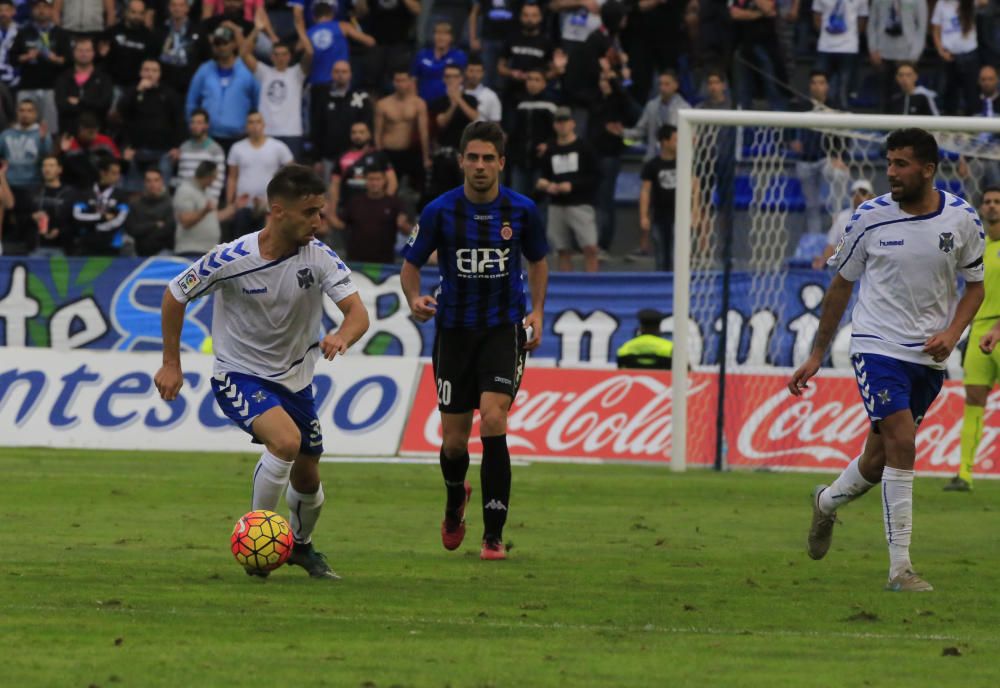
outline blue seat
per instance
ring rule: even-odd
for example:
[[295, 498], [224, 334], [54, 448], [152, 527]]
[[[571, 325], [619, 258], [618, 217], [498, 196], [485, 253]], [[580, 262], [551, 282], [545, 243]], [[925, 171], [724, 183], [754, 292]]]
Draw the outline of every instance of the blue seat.
[[817, 256], [821, 256], [827, 244], [826, 236], [822, 234], [807, 233], [801, 236], [793, 256], [788, 259], [788, 267], [793, 268], [807, 268], [812, 267], [813, 259]]
[[966, 199], [966, 195], [961, 180], [955, 179], [938, 179], [935, 183], [936, 188], [950, 193], [963, 199]]
[[616, 204], [634, 204], [638, 202], [642, 181], [639, 173], [631, 171], [621, 171], [616, 179], [615, 192], [614, 197]]
[[[804, 212], [806, 205], [801, 185], [797, 178], [784, 175], [780, 175], [772, 178], [757, 209], [772, 212], [781, 211], [788, 212]], [[753, 204], [754, 186], [753, 181], [749, 175], [739, 175], [734, 178], [733, 191], [733, 205], [735, 210], [740, 211], [749, 210]], [[720, 204], [717, 188], [713, 193], [712, 202], [717, 208]]]

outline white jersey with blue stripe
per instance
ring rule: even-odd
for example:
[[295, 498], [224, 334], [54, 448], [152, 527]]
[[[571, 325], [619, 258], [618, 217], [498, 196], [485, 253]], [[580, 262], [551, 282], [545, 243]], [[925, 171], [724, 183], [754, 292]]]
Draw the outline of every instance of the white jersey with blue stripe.
[[351, 272], [332, 249], [316, 239], [286, 258], [271, 261], [261, 256], [258, 242], [260, 231], [215, 248], [170, 282], [169, 289], [178, 302], [185, 303], [212, 292], [216, 294], [212, 322], [213, 351], [216, 357], [214, 374], [236, 372], [249, 374], [281, 384], [296, 393], [312, 383], [315, 363], [320, 356], [319, 343], [322, 338], [323, 293], [337, 303], [358, 291], [350, 277]]
[[851, 353], [873, 353], [942, 369], [946, 366], [922, 351], [926, 340], [949, 327], [959, 299], [957, 277], [961, 276], [966, 282], [980, 282], [984, 280], [983, 263], [985, 232], [977, 213], [965, 200], [946, 192], [938, 190], [939, 206], [934, 212], [918, 216], [906, 214], [888, 194], [863, 203], [852, 216], [835, 254], [829, 260], [829, 264], [836, 267], [840, 275], [851, 282], [861, 280], [860, 292], [852, 314]]

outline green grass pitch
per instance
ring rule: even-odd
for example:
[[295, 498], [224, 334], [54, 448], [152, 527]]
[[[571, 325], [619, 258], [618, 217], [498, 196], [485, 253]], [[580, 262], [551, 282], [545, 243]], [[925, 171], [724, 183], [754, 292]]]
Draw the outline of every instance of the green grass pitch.
[[[814, 475], [692, 472], [679, 474], [648, 466], [515, 465], [512, 507], [506, 537], [514, 546], [507, 562], [479, 562], [480, 510], [470, 509], [468, 540], [458, 552], [445, 552], [438, 536], [444, 492], [436, 465], [322, 465], [328, 503], [314, 540], [345, 580], [335, 583], [309, 580], [299, 568], [281, 568], [264, 582], [244, 575], [227, 550], [232, 524], [247, 509], [252, 456], [1, 449], [0, 454], [0, 685], [13, 687], [392, 686], [764, 686], [963, 686], [1000, 686], [1000, 528], [1000, 484], [980, 481], [974, 494], [942, 494], [940, 480], [918, 478], [915, 491], [915, 563], [938, 590], [927, 595], [883, 593], [887, 561], [877, 491], [843, 510], [828, 559], [813, 563], [803, 552]], [[471, 471], [478, 506], [478, 466]]]

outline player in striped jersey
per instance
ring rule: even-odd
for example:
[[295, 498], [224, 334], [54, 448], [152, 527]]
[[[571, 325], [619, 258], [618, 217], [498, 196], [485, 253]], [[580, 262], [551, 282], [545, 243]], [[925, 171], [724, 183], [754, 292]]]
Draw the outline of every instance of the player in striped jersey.
[[[940, 154], [934, 137], [922, 129], [895, 130], [887, 139], [887, 172], [891, 193], [860, 205], [830, 262], [838, 268], [825, 296], [816, 339], [810, 356], [787, 383], [791, 394], [800, 396], [819, 369], [849, 301], [855, 281], [861, 280], [860, 293], [852, 314], [851, 354], [859, 391], [872, 424], [862, 454], [853, 460], [830, 486], [820, 485], [813, 491], [813, 516], [808, 539], [808, 554], [815, 560], [827, 555], [838, 508], [859, 497], [881, 481], [883, 516], [890, 561], [887, 591], [931, 591], [933, 587], [914, 572], [909, 551], [913, 520], [912, 509], [916, 428], [943, 385], [946, 361], [983, 300], [983, 228], [975, 210], [963, 200], [933, 187]], [[965, 293], [958, 298], [957, 277], [965, 280]]]
[[[187, 302], [214, 292], [212, 327], [215, 361], [211, 384], [223, 413], [265, 448], [254, 470], [252, 480], [252, 509], [276, 511], [281, 493], [285, 491], [295, 543], [288, 563], [303, 567], [313, 578], [338, 579], [321, 554], [312, 547], [312, 534], [325, 499], [317, 465], [324, 448], [312, 390], [314, 366], [320, 355], [329, 360], [347, 351], [367, 330], [370, 319], [344, 262], [315, 235], [321, 226], [326, 187], [320, 178], [307, 167], [292, 164], [280, 169], [266, 187], [270, 215], [263, 229], [217, 247], [171, 281], [162, 301], [163, 363], [154, 380], [163, 400], [174, 400], [184, 382], [180, 362], [180, 338]], [[331, 297], [345, 317], [335, 332], [322, 334], [323, 294]]]
[[984, 336], [995, 324], [1000, 323], [1000, 186], [991, 186], [984, 190], [980, 207], [987, 234], [984, 256], [985, 283], [985, 298], [974, 319], [963, 362], [966, 397], [961, 434], [960, 465], [958, 474], [943, 487], [947, 491], [969, 492], [972, 488], [972, 474], [975, 457], [982, 434], [987, 397], [996, 382], [1000, 381], [1000, 351], [991, 349], [987, 352], [982, 350], [979, 345]]
[[[400, 280], [414, 318], [422, 322], [437, 317], [433, 359], [443, 437], [440, 462], [448, 496], [441, 530], [443, 546], [452, 551], [460, 545], [465, 533], [464, 515], [471, 489], [465, 478], [469, 464], [468, 443], [475, 409], [480, 409], [480, 434], [483, 446], [481, 481], [484, 528], [481, 559], [504, 559], [507, 553], [501, 536], [508, 512], [511, 475], [506, 433], [507, 414], [519, 387], [527, 351], [537, 348], [541, 340], [548, 271], [545, 232], [534, 201], [498, 184], [504, 165], [504, 132], [496, 123], [474, 122], [466, 126], [460, 144], [460, 161], [465, 177], [464, 184], [440, 196], [426, 206], [411, 236]], [[434, 295], [421, 295], [419, 269], [436, 250], [441, 282]], [[526, 258], [532, 310], [527, 315], [521, 255]]]

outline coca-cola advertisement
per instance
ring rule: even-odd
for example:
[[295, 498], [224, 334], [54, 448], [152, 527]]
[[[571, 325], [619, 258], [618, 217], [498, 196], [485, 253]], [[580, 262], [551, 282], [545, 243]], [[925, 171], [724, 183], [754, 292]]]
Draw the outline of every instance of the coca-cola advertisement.
[[[670, 372], [529, 367], [510, 413], [507, 439], [513, 456], [539, 458], [669, 462], [671, 449], [672, 397]], [[787, 377], [779, 373], [728, 374], [724, 420], [726, 463], [735, 467], [804, 469], [838, 471], [861, 451], [869, 426], [853, 377], [816, 377], [801, 398], [792, 397], [786, 389]], [[958, 465], [964, 391], [959, 382], [948, 382], [922, 422], [917, 435], [917, 471], [954, 474]], [[716, 373], [693, 372], [688, 393], [688, 464], [711, 465], [715, 459], [718, 380]], [[401, 454], [438, 454], [441, 432], [431, 365], [425, 366], [402, 441]], [[976, 464], [977, 474], [1000, 474], [1000, 416], [1000, 395], [990, 396]], [[471, 450], [476, 454], [481, 450], [474, 427]]]

